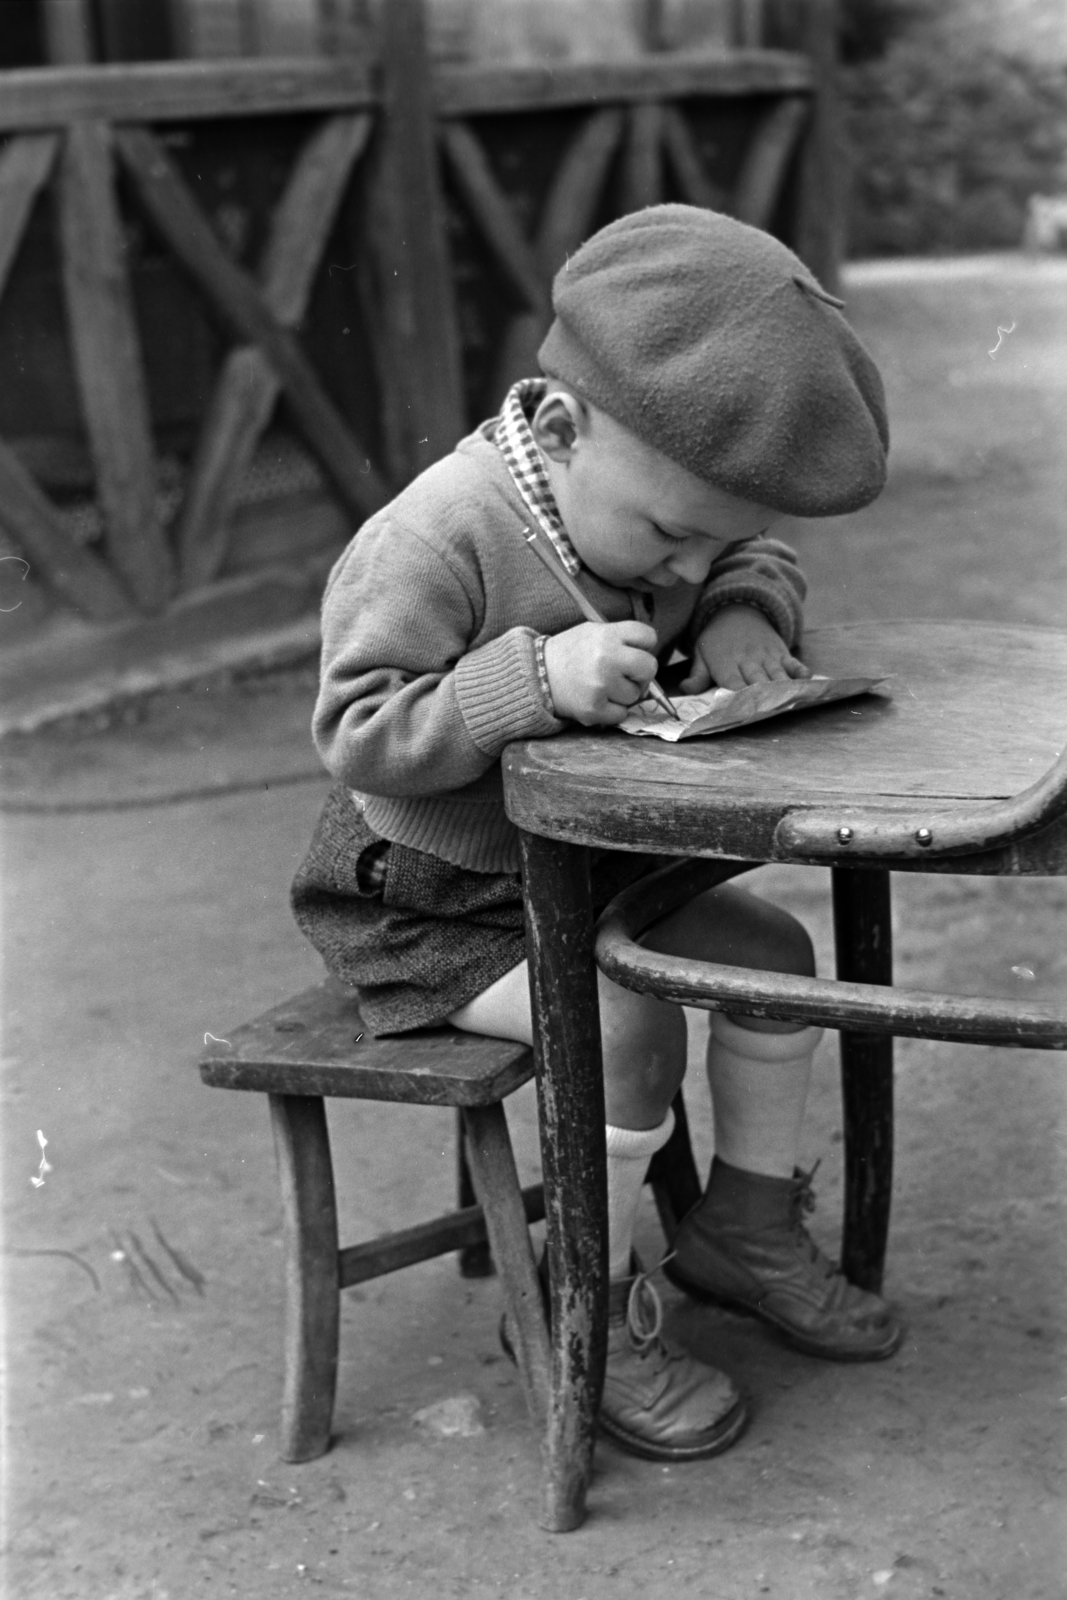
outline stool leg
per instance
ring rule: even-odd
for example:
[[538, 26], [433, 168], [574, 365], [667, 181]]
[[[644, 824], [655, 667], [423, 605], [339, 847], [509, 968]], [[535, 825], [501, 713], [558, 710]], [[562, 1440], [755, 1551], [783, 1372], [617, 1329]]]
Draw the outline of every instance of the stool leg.
[[[893, 1144], [893, 1036], [842, 1030], [840, 1037], [845, 1166], [845, 1199], [841, 1266], [849, 1281], [876, 1293], [881, 1288], [887, 1243], [892, 1192]], [[890, 876], [886, 869], [836, 869], [832, 869], [837, 976], [840, 980], [888, 985], [892, 983]]]
[[530, 1416], [542, 1431], [547, 1421], [551, 1364], [548, 1334], [534, 1257], [503, 1106], [498, 1102], [487, 1106], [462, 1109], [468, 1137], [470, 1167], [477, 1198], [483, 1209], [493, 1255], [499, 1266], [520, 1375]]
[[286, 1280], [284, 1384], [281, 1421], [281, 1455], [286, 1461], [304, 1461], [320, 1456], [329, 1448], [337, 1375], [339, 1315], [338, 1235], [331, 1156], [324, 1104], [320, 1097], [269, 1095], [282, 1198]]
[[[462, 1108], [456, 1108], [457, 1208], [466, 1209], [476, 1204], [476, 1194], [468, 1162], [464, 1133], [464, 1117]], [[459, 1267], [461, 1276], [468, 1279], [492, 1276], [495, 1268], [488, 1240], [464, 1247], [459, 1253]]]
[[651, 1184], [660, 1220], [668, 1246], [672, 1247], [680, 1222], [701, 1197], [702, 1190], [693, 1155], [686, 1111], [681, 1090], [672, 1103], [675, 1121], [670, 1140], [651, 1158], [646, 1181]]
[[522, 855], [551, 1292], [552, 1364], [550, 1404], [542, 1478], [541, 1525], [551, 1531], [568, 1531], [583, 1522], [605, 1366], [607, 1329], [607, 1217], [605, 1115], [588, 852], [584, 848], [520, 832]]

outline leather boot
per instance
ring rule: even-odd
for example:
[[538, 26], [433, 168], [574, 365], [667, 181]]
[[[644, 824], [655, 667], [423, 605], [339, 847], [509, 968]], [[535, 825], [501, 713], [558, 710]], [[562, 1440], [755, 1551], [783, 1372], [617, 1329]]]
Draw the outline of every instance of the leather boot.
[[609, 1285], [608, 1343], [605, 1386], [599, 1418], [600, 1429], [630, 1453], [664, 1462], [705, 1458], [724, 1451], [739, 1438], [748, 1421], [747, 1405], [732, 1380], [720, 1371], [695, 1359], [681, 1345], [662, 1337], [662, 1304], [644, 1272]]
[[[659, 1296], [634, 1257], [635, 1275], [609, 1284], [608, 1338], [605, 1385], [598, 1421], [600, 1430], [628, 1452], [645, 1458], [669, 1462], [701, 1459], [723, 1452], [740, 1437], [749, 1420], [746, 1402], [732, 1381], [720, 1371], [693, 1358], [683, 1347], [661, 1335], [663, 1312]], [[516, 1360], [506, 1312], [500, 1324], [500, 1341], [511, 1361]], [[539, 1274], [547, 1300], [547, 1262], [542, 1258]]]
[[852, 1285], [816, 1245], [803, 1222], [815, 1203], [809, 1175], [796, 1172], [792, 1178], [777, 1178], [739, 1170], [715, 1157], [706, 1193], [683, 1221], [664, 1274], [693, 1298], [757, 1316], [779, 1329], [790, 1343], [807, 1354], [843, 1362], [883, 1359], [895, 1353], [903, 1337], [903, 1328], [885, 1301]]

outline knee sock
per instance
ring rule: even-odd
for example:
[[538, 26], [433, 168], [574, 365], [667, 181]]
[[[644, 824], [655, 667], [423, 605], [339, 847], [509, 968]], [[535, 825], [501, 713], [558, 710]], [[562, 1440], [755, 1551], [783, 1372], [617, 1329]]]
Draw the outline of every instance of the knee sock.
[[673, 1111], [669, 1110], [660, 1126], [646, 1130], [633, 1130], [607, 1125], [607, 1167], [609, 1280], [613, 1282], [631, 1276], [632, 1239], [638, 1203], [649, 1161], [654, 1154], [668, 1142], [674, 1125]]
[[733, 1167], [774, 1177], [791, 1177], [795, 1169], [814, 1050], [823, 1032], [814, 1026], [787, 1033], [758, 1031], [743, 1027], [722, 1013], [712, 1014], [707, 1063], [714, 1115], [716, 1156]]

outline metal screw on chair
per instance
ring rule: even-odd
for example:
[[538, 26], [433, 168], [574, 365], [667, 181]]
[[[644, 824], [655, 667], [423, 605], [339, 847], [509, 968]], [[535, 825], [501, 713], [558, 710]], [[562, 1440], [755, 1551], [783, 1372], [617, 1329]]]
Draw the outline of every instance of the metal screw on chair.
[[921, 846], [929, 846], [932, 842], [932, 831], [926, 827], [920, 827], [915, 833], [914, 837], [917, 843]]
[[837, 830], [837, 838], [840, 844], [845, 845], [849, 844], [854, 837], [852, 827], [842, 826]]

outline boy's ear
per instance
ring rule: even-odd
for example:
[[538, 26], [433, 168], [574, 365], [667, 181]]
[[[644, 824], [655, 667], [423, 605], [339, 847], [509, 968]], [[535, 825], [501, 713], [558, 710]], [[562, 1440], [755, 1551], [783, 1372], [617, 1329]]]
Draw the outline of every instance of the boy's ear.
[[531, 424], [533, 437], [544, 454], [557, 462], [566, 463], [571, 459], [579, 440], [588, 430], [588, 410], [579, 398], [561, 390], [551, 390], [538, 406]]

